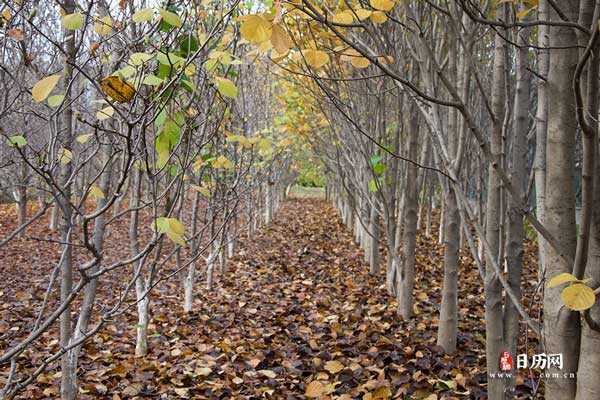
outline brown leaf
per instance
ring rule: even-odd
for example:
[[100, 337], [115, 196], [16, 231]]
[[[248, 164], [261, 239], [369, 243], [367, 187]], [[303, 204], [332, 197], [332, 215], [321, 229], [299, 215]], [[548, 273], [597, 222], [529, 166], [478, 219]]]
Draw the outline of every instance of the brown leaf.
[[340, 362], [335, 360], [331, 360], [333, 361], [328, 361], [323, 368], [332, 374], [335, 374], [344, 369], [344, 365]]
[[305, 395], [310, 398], [317, 398], [322, 396], [325, 394], [326, 388], [321, 382], [317, 381], [313, 381], [308, 384], [306, 388]]
[[189, 396], [189, 391], [190, 389], [186, 387], [187, 388], [175, 388], [174, 391], [179, 397], [188, 398]]
[[276, 378], [277, 374], [274, 371], [270, 370], [259, 370], [258, 373], [262, 374], [262, 375], [271, 379], [272, 379]]
[[133, 397], [138, 395], [141, 391], [142, 387], [142, 385], [138, 383], [135, 383], [131, 385], [126, 387], [122, 392], [122, 394], [129, 397]]
[[16, 41], [20, 41], [24, 40], [25, 36], [23, 31], [19, 28], [8, 29], [8, 36], [16, 40]]

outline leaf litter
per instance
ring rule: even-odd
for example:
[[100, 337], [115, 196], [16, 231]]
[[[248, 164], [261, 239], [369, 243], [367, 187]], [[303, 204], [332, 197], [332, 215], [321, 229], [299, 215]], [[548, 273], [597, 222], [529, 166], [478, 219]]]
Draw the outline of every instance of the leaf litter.
[[[415, 292], [415, 318], [403, 322], [395, 312], [396, 302], [385, 290], [385, 271], [378, 276], [369, 276], [364, 256], [332, 207], [321, 199], [293, 199], [284, 203], [274, 222], [249, 239], [243, 238], [237, 252], [211, 293], [205, 290], [202, 275], [197, 283], [193, 312], [186, 315], [182, 310], [182, 289], [178, 278], [161, 283], [152, 294], [149, 354], [142, 358], [134, 358], [136, 316], [130, 309], [86, 343], [80, 365], [80, 399], [160, 398], [227, 399], [391, 399], [486, 399], [485, 343], [483, 287], [472, 259], [464, 252], [460, 270], [458, 347], [455, 354], [447, 355], [436, 344], [442, 273], [443, 247], [433, 238], [418, 235]], [[55, 243], [39, 243], [21, 238], [0, 250], [3, 278], [0, 332], [0, 350], [5, 351], [32, 323], [57, 252]], [[35, 347], [21, 355], [22, 373], [33, 370], [41, 359], [57, 349], [56, 329], [45, 334]], [[55, 364], [23, 393], [21, 398], [58, 397], [59, 370]], [[528, 242], [525, 260], [525, 305], [539, 313], [539, 298], [533, 298], [536, 248]], [[110, 275], [101, 283], [99, 308], [113, 296], [112, 290], [118, 290], [119, 274], [130, 274], [127, 269]], [[118, 240], [126, 240], [126, 224], [116, 226], [107, 238], [106, 252], [115, 254], [122, 250]], [[536, 379], [517, 377], [516, 398], [532, 398]], [[30, 236], [51, 236], [44, 223], [32, 225]], [[2, 221], [14, 220], [9, 208], [2, 206]], [[10, 231], [10, 223], [3, 222], [0, 228], [3, 235]], [[2, 365], [0, 381], [6, 378], [7, 367]], [[529, 347], [537, 343], [535, 338], [529, 337]], [[25, 256], [22, 246], [29, 247]]]

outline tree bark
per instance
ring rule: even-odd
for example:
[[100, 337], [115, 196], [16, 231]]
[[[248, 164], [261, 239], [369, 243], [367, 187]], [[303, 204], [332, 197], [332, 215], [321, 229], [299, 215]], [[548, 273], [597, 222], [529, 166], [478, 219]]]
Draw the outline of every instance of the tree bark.
[[[72, 171], [72, 163], [68, 162], [62, 168], [62, 175], [60, 180], [62, 192], [57, 195], [57, 207], [61, 208], [60, 230], [61, 240], [64, 244], [60, 265], [61, 282], [60, 293], [61, 302], [65, 302], [72, 291], [73, 281], [72, 248], [71, 242], [72, 222], [72, 210], [70, 204], [72, 187], [69, 181]], [[64, 135], [63, 147], [71, 151], [74, 139], [73, 134], [73, 114], [70, 88], [73, 77], [73, 69], [76, 59], [75, 34], [63, 29], [63, 35], [65, 39], [64, 50], [65, 58], [64, 62], [63, 83], [65, 91], [64, 103], [65, 107], [63, 111], [62, 120]], [[76, 368], [68, 351], [61, 357], [61, 400], [73, 400], [77, 397], [76, 376]], [[67, 306], [60, 318], [60, 345], [66, 348], [70, 343], [72, 332], [71, 306]], [[75, 4], [73, 0], [66, 0], [62, 6], [67, 14], [73, 13], [75, 9]]]
[[[411, 317], [413, 312], [413, 292], [415, 276], [415, 257], [417, 226], [418, 212], [418, 172], [417, 167], [411, 163], [407, 167], [407, 171], [405, 189], [404, 212], [404, 227], [402, 235], [402, 243], [403, 247], [400, 272], [398, 275], [399, 282], [397, 291], [398, 297], [398, 310], [403, 319], [407, 319]], [[418, 113], [416, 109], [412, 113], [409, 135], [408, 158], [414, 160], [417, 158], [418, 148], [419, 124]]]
[[[497, 263], [500, 250], [501, 188], [501, 181], [495, 169], [490, 167], [488, 173], [488, 186], [486, 218], [486, 239], [490, 246], [490, 251], [494, 258], [486, 262], [485, 289], [486, 350], [486, 359], [488, 378], [488, 399], [493, 400], [505, 399], [505, 381], [494, 374], [500, 373], [499, 362], [501, 354], [505, 349], [503, 334], [502, 286], [492, 264]], [[492, 109], [494, 116], [490, 144], [494, 164], [502, 164], [502, 136], [505, 111], [506, 42], [500, 33], [495, 33], [495, 41], [492, 96]], [[505, 16], [507, 8], [503, 4], [497, 11]], [[502, 15], [498, 19], [505, 19]]]
[[[523, 217], [519, 210], [519, 205], [525, 201], [527, 178], [527, 167], [526, 163], [528, 124], [528, 110], [530, 90], [530, 76], [527, 70], [528, 66], [528, 31], [522, 28], [517, 35], [517, 44], [521, 47], [517, 48], [516, 67], [516, 87], [514, 101], [514, 115], [512, 143], [509, 172], [518, 199], [508, 196], [507, 212], [506, 263], [508, 272], [507, 281], [520, 301], [521, 295], [521, 280], [524, 250], [523, 246], [524, 234]], [[504, 315], [504, 337], [509, 354], [516, 354], [519, 329], [519, 313], [512, 302], [506, 301]], [[521, 9], [525, 6], [521, 5]]]
[[[546, 227], [556, 240], [560, 251], [571, 259], [575, 259], [576, 239], [574, 172], [574, 155], [577, 126], [573, 88], [572, 84], [578, 59], [577, 38], [573, 28], [550, 26], [550, 45], [553, 49], [550, 54], [548, 80], [548, 108], [547, 159], [553, 161], [546, 164], [546, 199], [545, 216]], [[544, 334], [545, 352], [550, 354], [563, 353], [563, 370], [551, 369], [547, 372], [576, 373], [579, 355], [580, 330], [579, 315], [564, 308], [558, 289], [547, 289], [544, 294]], [[546, 380], [545, 392], [547, 400], [571, 399], [575, 397], [576, 387], [576, 379], [550, 379]], [[544, 247], [544, 257], [547, 279], [563, 272], [572, 272], [572, 265], [567, 265], [557, 253], [549, 246]], [[560, 5], [563, 12], [569, 20], [577, 21], [579, 0], [563, 0]], [[549, 14], [551, 21], [562, 21], [561, 17], [551, 7]]]

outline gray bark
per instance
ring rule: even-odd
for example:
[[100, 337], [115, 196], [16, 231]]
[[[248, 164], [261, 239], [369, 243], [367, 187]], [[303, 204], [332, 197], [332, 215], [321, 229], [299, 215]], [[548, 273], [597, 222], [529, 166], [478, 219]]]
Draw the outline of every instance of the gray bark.
[[[400, 270], [397, 278], [399, 282], [397, 290], [398, 300], [398, 310], [400, 315], [405, 319], [411, 318], [413, 311], [413, 291], [415, 276], [415, 256], [416, 242], [418, 211], [418, 172], [417, 167], [413, 164], [408, 164], [407, 169], [404, 205], [404, 227], [402, 235], [402, 243], [403, 247]], [[418, 112], [414, 109], [411, 121], [409, 136], [408, 158], [414, 160], [417, 158], [419, 127]]]
[[[546, 164], [546, 189], [545, 216], [546, 227], [557, 241], [558, 251], [566, 255], [568, 259], [574, 259], [576, 244], [574, 172], [574, 154], [577, 125], [572, 82], [578, 58], [577, 38], [573, 29], [564, 27], [552, 26], [550, 30], [550, 46], [554, 48], [550, 53], [547, 94], [549, 101], [548, 108], [547, 159], [553, 161]], [[580, 328], [579, 315], [564, 309], [560, 295], [560, 290], [550, 289], [544, 293], [544, 340], [546, 353], [562, 353], [564, 362], [562, 373], [576, 373], [579, 355]], [[545, 388], [546, 399], [551, 400], [570, 399], [575, 397], [576, 381], [572, 379], [547, 379]], [[568, 265], [551, 246], [544, 246], [544, 257], [547, 279], [560, 273], [572, 271], [572, 265]], [[577, 20], [579, 5], [578, 0], [563, 0], [560, 7], [571, 21]], [[562, 21], [552, 8], [549, 13], [551, 21]], [[550, 369], [550, 373], [557, 371]]]
[[[497, 172], [494, 168], [489, 168], [486, 219], [486, 239], [490, 247], [490, 254], [495, 258], [486, 262], [485, 289], [486, 350], [486, 359], [488, 378], [488, 396], [490, 400], [504, 399], [505, 380], [489, 376], [499, 372], [499, 359], [501, 354], [505, 349], [503, 334], [502, 286], [493, 268], [493, 263], [498, 264], [498, 258], [500, 247], [501, 198], [501, 182]], [[493, 161], [500, 166], [502, 157], [502, 139], [503, 123], [505, 115], [505, 92], [506, 42], [498, 32], [495, 36], [495, 41], [492, 98], [492, 107], [494, 118], [490, 144]], [[506, 15], [506, 7], [502, 5], [498, 11], [503, 10], [502, 15]], [[505, 17], [499, 16], [499, 20]]]

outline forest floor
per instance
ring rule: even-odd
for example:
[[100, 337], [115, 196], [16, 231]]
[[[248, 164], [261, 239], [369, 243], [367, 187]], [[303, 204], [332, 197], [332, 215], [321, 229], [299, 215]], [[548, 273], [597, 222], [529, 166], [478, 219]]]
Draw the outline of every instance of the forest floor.
[[[179, 278], [164, 282], [151, 295], [150, 353], [144, 358], [134, 358], [135, 314], [130, 309], [122, 319], [108, 325], [85, 345], [80, 366], [81, 398], [86, 399], [261, 399], [301, 399], [309, 397], [328, 399], [484, 399], [486, 389], [483, 284], [471, 259], [464, 252], [459, 275], [459, 331], [457, 353], [447, 356], [436, 344], [436, 338], [443, 271], [443, 248], [434, 238], [418, 237], [415, 318], [404, 322], [396, 315], [396, 302], [385, 290], [385, 271], [377, 276], [369, 275], [363, 254], [333, 208], [321, 198], [296, 198], [285, 202], [272, 225], [265, 227], [250, 240], [243, 239], [223, 276], [219, 276], [213, 291], [206, 292], [203, 281], [198, 282], [193, 312], [187, 316], [182, 310], [182, 290]], [[25, 265], [17, 248], [0, 251], [0, 299], [0, 353], [5, 350], [31, 322], [51, 269], [41, 253], [39, 265]], [[52, 369], [41, 375], [23, 398], [54, 398], [57, 394], [59, 369]], [[35, 349], [22, 355], [26, 369], [57, 346], [55, 332], [43, 337]], [[534, 249], [529, 245], [526, 260], [525, 293], [533, 293]], [[519, 376], [517, 391], [520, 398], [533, 398], [535, 380]], [[115, 294], [105, 287], [100, 295], [105, 300]], [[0, 385], [5, 378], [6, 366], [0, 366]], [[0, 238], [6, 234], [6, 225], [0, 228]], [[538, 302], [527, 297], [526, 306]], [[118, 241], [115, 233], [108, 241]]]

